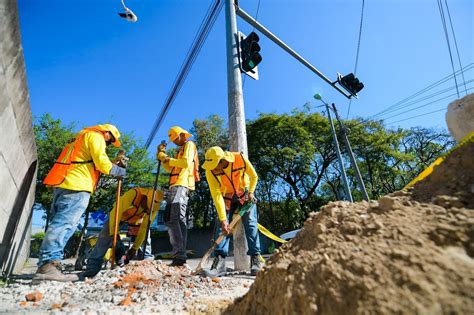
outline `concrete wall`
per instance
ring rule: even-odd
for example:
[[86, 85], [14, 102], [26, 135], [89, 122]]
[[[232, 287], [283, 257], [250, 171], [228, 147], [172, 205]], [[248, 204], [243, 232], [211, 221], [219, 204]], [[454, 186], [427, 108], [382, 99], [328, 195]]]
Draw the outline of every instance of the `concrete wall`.
[[17, 4], [16, 0], [0, 0], [0, 265], [3, 275], [8, 275], [12, 272], [21, 269], [29, 253], [32, 213], [32, 207], [34, 200], [37, 165], [37, 156], [35, 140], [33, 131], [23, 52], [21, 44]]

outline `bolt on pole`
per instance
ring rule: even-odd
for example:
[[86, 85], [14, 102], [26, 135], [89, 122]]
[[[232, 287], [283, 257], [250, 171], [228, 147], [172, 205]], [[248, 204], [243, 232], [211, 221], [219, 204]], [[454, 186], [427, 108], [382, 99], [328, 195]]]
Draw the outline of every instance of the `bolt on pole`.
[[346, 197], [348, 201], [353, 202], [353, 200], [350, 188], [348, 182], [345, 169], [342, 158], [338, 141], [330, 111], [329, 105], [325, 102], [324, 103], [326, 107], [328, 118], [330, 125], [332, 133], [336, 151], [340, 168], [342, 175], [344, 185], [345, 189]]
[[[234, 5], [234, 0], [225, 0], [226, 34], [227, 68], [228, 104], [229, 136], [230, 151], [242, 152], [246, 155], [248, 155], [245, 117], [241, 75], [239, 66], [237, 40], [238, 32], [237, 28], [236, 15]], [[248, 269], [250, 260], [246, 253], [247, 251], [247, 244], [245, 234], [241, 222], [239, 222], [235, 229], [233, 234], [234, 256], [234, 264], [235, 270], [244, 270]]]

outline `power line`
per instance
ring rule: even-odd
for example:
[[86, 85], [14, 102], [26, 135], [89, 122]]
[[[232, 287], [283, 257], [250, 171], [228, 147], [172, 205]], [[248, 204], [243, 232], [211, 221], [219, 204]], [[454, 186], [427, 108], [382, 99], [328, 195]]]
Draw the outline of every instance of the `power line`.
[[145, 144], [145, 149], [148, 149], [171, 106], [178, 94], [200, 51], [222, 8], [223, 4], [223, 0], [215, 0], [210, 6], [195, 36], [192, 44], [188, 51], [185, 59], [176, 78], [160, 113], [157, 117], [151, 131]]
[[[455, 46], [457, 54], [459, 65], [462, 68], [461, 60], [459, 51], [456, 38], [454, 29], [450, 13], [448, 5], [447, 0], [445, 0], [445, 4], [448, 15], [449, 20]], [[466, 96], [467, 94], [467, 89], [465, 80], [464, 76], [464, 72], [461, 72], [465, 90]]]
[[[362, 0], [361, 16], [360, 21], [359, 32], [357, 48], [356, 55], [354, 71], [354, 75], [356, 75], [357, 71], [359, 56], [361, 39], [363, 22], [364, 10], [365, 4], [365, 0]], [[346, 117], [347, 120], [350, 112], [352, 99], [352, 98], [350, 98], [349, 101], [348, 109]]]
[[424, 116], [446, 110], [446, 107], [433, 111], [429, 112], [414, 116], [399, 120], [391, 122], [384, 122], [387, 124], [392, 124], [405, 121]]
[[[422, 108], [440, 101], [446, 99], [447, 99], [456, 95], [456, 93], [444, 97], [433, 101], [432, 101], [422, 105], [396, 114], [386, 118], [381, 119], [383, 120], [390, 119], [394, 117], [399, 116], [406, 113]], [[466, 90], [470, 90], [474, 89], [474, 88], [470, 88]]]
[[[417, 104], [426, 100], [445, 93], [457, 88], [456, 86], [452, 86], [450, 87], [436, 92], [413, 101], [395, 109], [393, 109], [384, 113], [380, 115], [379, 116], [378, 114], [379, 118], [386, 115]], [[444, 99], [457, 95], [457, 93], [453, 94], [441, 99]], [[474, 82], [474, 79], [473, 79], [466, 82], [464, 83], [469, 83]], [[462, 85], [460, 84], [459, 83], [458, 87]]]
[[[450, 74], [446, 76], [415, 93], [401, 100], [394, 104], [387, 107], [381, 111], [375, 114], [368, 117], [367, 119], [371, 119], [381, 115], [388, 111], [390, 111], [401, 106], [405, 103], [418, 96], [428, 91], [433, 89], [438, 86], [450, 80], [453, 76], [453, 74]], [[462, 69], [458, 70], [454, 73], [454, 75], [458, 75], [462, 71], [466, 72], [471, 69], [474, 68], [474, 63], [470, 63], [470, 64], [466, 66]]]
[[[438, 0], [438, 5], [442, 23], [448, 48], [450, 59], [451, 64], [453, 72], [454, 75], [455, 69], [452, 55], [451, 46], [449, 41], [449, 37], [446, 24], [446, 20], [444, 14], [443, 5], [441, 0]], [[454, 78], [456, 86], [458, 85], [456, 76], [454, 76]], [[457, 95], [459, 99], [459, 91], [457, 88]]]

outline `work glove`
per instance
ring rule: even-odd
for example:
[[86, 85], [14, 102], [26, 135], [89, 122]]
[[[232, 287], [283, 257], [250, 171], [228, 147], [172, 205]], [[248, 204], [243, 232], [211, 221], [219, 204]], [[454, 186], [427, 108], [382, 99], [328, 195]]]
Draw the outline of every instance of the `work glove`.
[[111, 169], [109, 175], [119, 177], [125, 177], [126, 173], [126, 169], [122, 167], [118, 166], [114, 164], [113, 164]]
[[165, 162], [167, 157], [169, 156], [166, 153], [162, 152], [158, 152], [157, 155], [157, 160], [162, 161], [160, 162]]

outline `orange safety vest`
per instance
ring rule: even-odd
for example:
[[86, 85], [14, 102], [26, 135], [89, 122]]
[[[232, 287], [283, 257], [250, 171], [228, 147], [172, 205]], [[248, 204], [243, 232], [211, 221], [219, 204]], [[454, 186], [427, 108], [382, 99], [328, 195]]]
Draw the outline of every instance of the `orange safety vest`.
[[[231, 210], [231, 205], [234, 198], [236, 196], [238, 201], [242, 206], [245, 202], [246, 189], [245, 185], [241, 185], [241, 181], [244, 182], [245, 178], [246, 165], [242, 153], [232, 152], [234, 156], [234, 161], [231, 165], [231, 174], [230, 178], [224, 171], [220, 172], [216, 172], [212, 171], [212, 173], [220, 185], [221, 191], [226, 191], [226, 193], [223, 197], [225, 202], [226, 210], [229, 211]], [[218, 177], [218, 176], [221, 176], [221, 182]]]
[[[50, 186], [55, 186], [59, 185], [63, 182], [66, 177], [69, 170], [78, 164], [86, 164], [93, 163], [93, 160], [83, 161], [75, 161], [76, 157], [81, 145], [83, 145], [83, 138], [87, 132], [96, 132], [102, 134], [104, 132], [100, 130], [92, 127], [90, 128], [85, 128], [85, 132], [80, 133], [78, 138], [74, 139], [64, 147], [61, 153], [48, 174], [43, 181], [43, 184]], [[99, 179], [100, 172], [94, 168], [91, 172], [94, 190], [95, 190], [97, 183]]]
[[[195, 182], [199, 182], [200, 181], [199, 168], [199, 162], [197, 150], [195, 147], [195, 151], [193, 160], [194, 166], [194, 170], [193, 168]], [[169, 186], [170, 186], [176, 183], [179, 175], [182, 169], [182, 168], [177, 167], [173, 167], [170, 173]], [[182, 145], [176, 156], [176, 160], [177, 159], [181, 158], [184, 154], [184, 145]]]
[[131, 226], [139, 226], [138, 222], [142, 219], [145, 214], [149, 214], [150, 210], [149, 208], [148, 210], [148, 204], [147, 207], [142, 212], [138, 213], [140, 207], [144, 196], [138, 188], [132, 188], [135, 190], [136, 194], [135, 198], [133, 199], [132, 204], [133, 207], [131, 207], [124, 211], [120, 220], [122, 222], [126, 222]]

